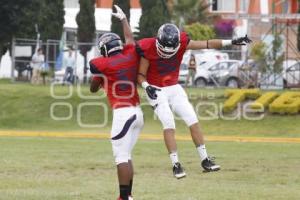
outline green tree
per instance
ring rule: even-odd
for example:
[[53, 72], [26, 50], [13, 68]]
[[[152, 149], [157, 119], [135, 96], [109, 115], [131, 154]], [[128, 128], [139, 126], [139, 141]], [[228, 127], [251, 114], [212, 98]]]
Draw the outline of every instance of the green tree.
[[272, 49], [270, 53], [269, 54], [269, 60], [273, 61], [272, 62], [271, 67], [272, 65], [273, 72], [277, 73], [281, 73], [282, 71], [282, 67], [284, 59], [283, 46], [283, 40], [280, 36], [279, 34], [275, 34], [274, 37], [274, 39], [272, 43]]
[[12, 39], [20, 29], [21, 19], [23, 19], [25, 14], [25, 10], [23, 10], [29, 7], [29, 6], [32, 2], [32, 0], [28, 0], [28, 1], [24, 0], [20, 0], [17, 2], [9, 0], [3, 0], [1, 1], [0, 2], [0, 52], [0, 61], [3, 54], [5, 54], [6, 50], [10, 47]]
[[163, 24], [167, 22], [170, 22], [170, 16], [169, 12], [167, 8], [166, 1], [164, 0], [150, 0], [152, 1], [146, 0], [141, 0], [140, 3], [141, 3], [142, 11], [142, 15], [140, 19], [139, 26], [139, 38], [151, 37], [155, 36], [159, 27]]
[[257, 42], [252, 48], [250, 56], [255, 62], [259, 70], [259, 71], [264, 73], [270, 70], [267, 63], [267, 46], [266, 44], [262, 42]]
[[267, 44], [263, 42], [260, 42], [254, 45], [251, 52], [251, 57], [255, 62], [257, 65], [259, 70], [264, 73], [268, 72], [277, 73], [281, 73], [282, 71], [282, 65], [284, 58], [284, 54], [282, 48], [283, 40], [280, 36], [279, 34], [275, 34], [272, 43], [271, 48], [269, 48]]
[[40, 15], [39, 26], [41, 30], [41, 38], [42, 40], [51, 39], [60, 40], [62, 35], [64, 22], [64, 14], [65, 16], [64, 5], [63, 0], [44, 0], [45, 4], [42, 4], [42, 8], [40, 12]]
[[[39, 38], [45, 42], [49, 39], [60, 40], [63, 31], [64, 19], [65, 14], [63, 0], [31, 0], [31, 4], [23, 9], [24, 14], [22, 18], [20, 19], [19, 30], [16, 34], [16, 38], [36, 38], [35, 24], [37, 23], [40, 34], [41, 38]], [[48, 57], [49, 61], [55, 61], [56, 57], [55, 52], [59, 52], [59, 46], [50, 45], [49, 48]], [[49, 68], [54, 72], [54, 65], [50, 63]]]
[[94, 41], [95, 37], [95, 29], [96, 31], [95, 24], [95, 15], [94, 17], [95, 9], [95, 0], [79, 0], [80, 8], [80, 10], [76, 17], [76, 21], [78, 25], [77, 36], [79, 42], [88, 43], [90, 44], [81, 45], [80, 45], [79, 49], [84, 58], [84, 83], [86, 83], [87, 79], [86, 74], [87, 76], [87, 52], [91, 49], [92, 45], [91, 43]]
[[[128, 0], [114, 0], [113, 3], [113, 5], [118, 5], [123, 11], [125, 13], [129, 23], [130, 17], [130, 1]], [[123, 30], [122, 26], [117, 18], [113, 17], [111, 19], [112, 22], [111, 27], [111, 32], [113, 32], [119, 35], [122, 39], [124, 42]], [[113, 10], [115, 11], [114, 7]]]
[[18, 20], [18, 31], [15, 32], [14, 36], [18, 38], [27, 38], [32, 39], [36, 38], [35, 24], [39, 25], [39, 30], [42, 36], [43, 34], [44, 36], [44, 32], [40, 27], [42, 23], [41, 19], [43, 16], [44, 22], [48, 19], [46, 15], [44, 16], [41, 15], [41, 12], [43, 12], [44, 5], [45, 1], [44, 0], [38, 1], [40, 0], [29, 0], [27, 5], [22, 8], [21, 14]]
[[16, 37], [25, 38], [36, 38], [35, 25], [36, 24], [38, 25], [42, 40], [52, 39], [59, 40], [61, 37], [63, 31], [64, 17], [65, 14], [63, 0], [26, 0], [27, 5], [21, 9], [21, 14], [18, 20], [18, 30], [15, 34]]
[[[16, 1], [6, 0], [2, 0], [0, 3], [0, 51], [6, 47], [10, 47], [11, 43], [13, 37], [26, 38], [36, 39], [35, 24], [38, 24], [40, 33], [43, 40], [52, 39], [60, 39], [63, 30], [64, 18], [64, 9], [63, 0], [20, 0]], [[0, 56], [6, 52], [0, 52]]]
[[210, 20], [210, 16], [211, 16], [208, 11], [209, 4], [207, 4], [207, 1], [203, 0], [176, 0], [172, 9], [172, 18], [181, 29], [184, 25], [187, 25], [198, 22], [203, 23], [208, 23]]
[[192, 40], [207, 40], [215, 38], [216, 35], [214, 31], [210, 26], [201, 24], [199, 23], [193, 23], [193, 24], [185, 26], [185, 31], [188, 33]]

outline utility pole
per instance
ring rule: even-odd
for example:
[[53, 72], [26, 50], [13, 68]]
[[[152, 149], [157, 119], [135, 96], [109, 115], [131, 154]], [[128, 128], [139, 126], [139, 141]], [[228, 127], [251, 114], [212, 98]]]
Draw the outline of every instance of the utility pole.
[[[276, 18], [272, 19], [272, 34], [275, 35], [276, 33]], [[272, 0], [272, 15], [276, 14], [275, 13], [275, 0]]]
[[11, 69], [11, 82], [15, 82], [15, 72], [14, 74], [15, 68], [15, 37], [13, 37], [12, 39], [12, 43], [11, 50], [12, 48], [11, 52], [12, 50], [11, 55], [12, 60]]

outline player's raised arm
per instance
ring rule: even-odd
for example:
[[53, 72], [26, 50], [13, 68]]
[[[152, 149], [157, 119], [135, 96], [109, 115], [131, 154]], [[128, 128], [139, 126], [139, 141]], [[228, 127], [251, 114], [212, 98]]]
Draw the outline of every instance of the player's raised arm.
[[223, 40], [217, 39], [202, 41], [197, 41], [191, 40], [186, 48], [191, 50], [204, 49], [219, 49], [226, 46], [235, 45], [245, 45], [252, 42], [248, 37], [247, 34], [245, 37], [241, 37], [236, 39], [230, 40]]
[[156, 91], [160, 91], [160, 89], [151, 85], [147, 82], [146, 77], [149, 66], [149, 61], [143, 57], [141, 57], [140, 62], [139, 68], [138, 75], [137, 79], [139, 84], [144, 88], [146, 92], [150, 99], [156, 99], [157, 97]]
[[116, 13], [112, 13], [112, 17], [113, 16], [117, 18], [121, 21], [123, 28], [124, 36], [126, 45], [127, 44], [135, 44], [135, 42], [132, 31], [131, 30], [131, 29], [126, 16], [120, 7], [116, 5], [114, 5], [115, 9], [116, 9]]

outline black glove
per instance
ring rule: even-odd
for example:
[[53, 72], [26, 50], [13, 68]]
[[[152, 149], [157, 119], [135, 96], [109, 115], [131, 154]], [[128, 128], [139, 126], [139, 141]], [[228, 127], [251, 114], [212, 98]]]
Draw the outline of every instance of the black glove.
[[232, 41], [232, 45], [245, 45], [252, 42], [252, 40], [247, 37], [249, 36], [245, 35], [245, 37], [240, 37], [236, 39], [233, 39]]
[[149, 98], [153, 100], [157, 99], [157, 96], [156, 91], [160, 91], [162, 90], [153, 86], [150, 85], [146, 87], [146, 91], [148, 96], [149, 96]]

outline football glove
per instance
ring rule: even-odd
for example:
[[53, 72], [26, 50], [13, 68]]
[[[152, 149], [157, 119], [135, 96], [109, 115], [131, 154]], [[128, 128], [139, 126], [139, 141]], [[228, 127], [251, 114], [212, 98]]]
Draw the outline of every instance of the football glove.
[[252, 42], [252, 40], [247, 37], [249, 36], [245, 35], [245, 37], [240, 37], [232, 40], [232, 45], [239, 45], [237, 46], [245, 45]]
[[157, 91], [161, 91], [161, 89], [155, 87], [150, 85], [149, 84], [146, 88], [146, 92], [149, 98], [153, 100], [156, 100], [157, 98], [157, 94], [156, 93]]
[[112, 13], [112, 17], [113, 16], [117, 18], [121, 21], [125, 19], [126, 17], [126, 16], [123, 11], [118, 5], [114, 5], [115, 9], [116, 9], [116, 13]]

